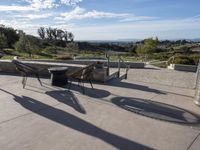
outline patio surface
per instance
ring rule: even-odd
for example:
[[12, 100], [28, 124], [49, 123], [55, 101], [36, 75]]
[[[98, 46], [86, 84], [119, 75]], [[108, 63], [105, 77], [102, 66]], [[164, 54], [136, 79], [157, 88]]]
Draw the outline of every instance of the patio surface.
[[81, 94], [80, 89], [75, 83], [72, 87], [71, 92], [67, 91], [66, 87], [62, 88], [50, 86], [49, 79], [42, 79], [44, 86], [41, 87], [35, 78], [28, 78], [27, 87], [23, 89], [21, 83], [21, 77], [3, 74], [0, 74], [0, 149], [3, 150], [61, 150], [65, 149], [72, 150], [84, 150], [88, 149], [103, 150], [121, 149], [126, 150], [154, 149], [165, 150], [199, 150], [200, 144], [200, 108], [193, 104], [195, 74], [170, 70], [153, 68], [147, 69], [131, 69], [127, 80], [123, 80], [115, 79], [105, 84], [94, 84], [94, 89], [92, 90], [89, 84], [86, 84], [86, 95]]

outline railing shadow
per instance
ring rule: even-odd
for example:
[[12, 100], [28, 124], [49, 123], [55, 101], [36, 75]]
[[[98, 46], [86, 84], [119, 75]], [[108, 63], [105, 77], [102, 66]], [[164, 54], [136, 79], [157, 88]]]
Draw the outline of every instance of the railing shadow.
[[111, 101], [112, 103], [128, 111], [132, 112], [148, 117], [161, 120], [163, 121], [167, 121], [169, 122], [182, 124], [189, 125], [200, 125], [200, 116], [182, 108], [177, 107], [172, 105], [167, 104], [153, 101], [136, 98], [124, 97], [115, 97], [111, 99]]
[[139, 90], [143, 91], [148, 92], [159, 94], [166, 94], [165, 92], [152, 88], [151, 88], [147, 86], [136, 84], [125, 82], [120, 81], [123, 79], [121, 78], [117, 79], [114, 79], [108, 82], [108, 83], [105, 85], [118, 87], [125, 88]]
[[86, 114], [86, 111], [82, 105], [79, 101], [78, 99], [72, 92], [68, 91], [58, 90], [60, 91], [48, 91], [44, 94], [46, 94], [50, 96], [60, 102], [69, 106], [73, 108], [77, 111], [83, 114]]
[[35, 113], [50, 120], [58, 123], [72, 129], [88, 135], [92, 136], [101, 140], [109, 144], [118, 149], [133, 150], [131, 149], [144, 150], [152, 150], [152, 148], [150, 148], [141, 144], [135, 142], [123, 137], [114, 134], [104, 130], [74, 115], [59, 109], [43, 103], [30, 97], [24, 96], [20, 97], [16, 95], [2, 89], [0, 89], [2, 91], [13, 96], [14, 97], [13, 99], [23, 107], [30, 111]]

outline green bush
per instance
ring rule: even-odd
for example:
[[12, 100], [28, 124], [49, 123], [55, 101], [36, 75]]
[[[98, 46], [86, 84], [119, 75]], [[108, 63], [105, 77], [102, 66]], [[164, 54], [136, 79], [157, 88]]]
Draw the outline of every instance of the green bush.
[[180, 57], [176, 57], [173, 62], [175, 64], [182, 64], [191, 65], [195, 65], [195, 61], [191, 58], [193, 57], [182, 56], [178, 56]]
[[6, 48], [8, 49], [4, 49], [3, 52], [8, 55], [17, 55], [17, 52], [13, 49], [12, 49]]
[[198, 64], [200, 59], [200, 55], [196, 54], [192, 55], [191, 56], [191, 57], [194, 61], [197, 66]]
[[57, 54], [58, 51], [64, 51], [64, 48], [55, 46], [49, 46], [47, 47], [43, 50], [43, 51], [48, 54]]
[[61, 55], [56, 57], [55, 59], [60, 60], [73, 60], [73, 57], [70, 55], [64, 54], [66, 55]]
[[161, 52], [159, 53], [154, 53], [149, 55], [148, 58], [150, 59], [152, 59], [155, 60], [153, 59], [163, 61], [165, 60], [168, 60], [172, 55], [172, 54], [165, 52]]

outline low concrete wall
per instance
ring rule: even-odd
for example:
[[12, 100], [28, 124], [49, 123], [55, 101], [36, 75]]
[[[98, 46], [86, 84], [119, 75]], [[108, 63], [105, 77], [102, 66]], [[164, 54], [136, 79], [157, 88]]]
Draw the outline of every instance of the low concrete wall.
[[168, 66], [168, 69], [171, 69], [181, 71], [194, 72], [196, 72], [197, 68], [198, 67], [193, 65], [189, 65], [175, 64], [170, 64], [170, 66]]
[[[58, 63], [49, 62], [27, 61], [21, 61], [24, 63], [29, 65], [40, 69], [41, 70], [40, 73], [41, 75], [48, 76], [50, 75], [48, 69], [48, 68], [55, 67], [68, 67], [69, 69], [69, 71], [80, 68], [80, 67], [84, 67], [86, 65], [82, 64], [84, 65], [78, 64], [70, 64], [62, 63], [56, 62]], [[15, 65], [11, 63], [11, 60], [0, 60], [0, 72], [9, 73], [18, 73], [18, 72], [15, 67]]]
[[[86, 65], [92, 63], [94, 63], [98, 61], [103, 62], [104, 62], [106, 67], [107, 63], [107, 60], [39, 60], [39, 62], [45, 62], [58, 63], [73, 64], [81, 64]], [[130, 65], [130, 68], [143, 68], [145, 67], [145, 63], [141, 62], [126, 62], [126, 64]], [[110, 62], [110, 67], [117, 68], [118, 66], [118, 62]], [[123, 63], [122, 62], [121, 65], [122, 68], [126, 66]], [[38, 62], [38, 60], [31, 60], [29, 61], [34, 61]]]
[[[34, 60], [28, 60], [24, 61], [21, 61], [24, 63], [37, 68], [40, 70], [40, 75], [45, 76], [50, 76], [48, 69], [52, 67], [68, 67], [69, 69], [69, 71], [73, 71], [79, 68], [83, 67], [92, 62], [97, 62], [95, 61], [85, 61], [80, 60], [76, 61], [58, 61], [40, 60], [42, 61]], [[0, 60], [0, 72], [6, 73], [10, 73], [17, 74], [19, 73], [16, 69], [14, 64], [11, 63], [11, 60]], [[97, 69], [94, 73], [94, 79], [100, 81], [104, 82], [107, 79], [106, 74], [106, 69], [102, 69], [102, 71], [97, 72]], [[131, 68], [144, 68], [144, 63], [126, 63], [129, 64]], [[118, 62], [111, 62], [110, 65], [110, 67], [118, 67]], [[107, 61], [105, 61], [105, 66], [107, 65]], [[121, 66], [121, 67], [125, 67], [122, 63]], [[99, 77], [100, 76], [102, 77]]]

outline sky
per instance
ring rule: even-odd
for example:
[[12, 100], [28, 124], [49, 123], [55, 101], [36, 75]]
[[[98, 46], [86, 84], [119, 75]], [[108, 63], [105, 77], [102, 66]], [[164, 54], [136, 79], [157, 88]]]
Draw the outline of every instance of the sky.
[[160, 39], [175, 39], [184, 38], [189, 39], [200, 38], [200, 0], [0, 0], [0, 24], [1, 24], [18, 29], [23, 30], [28, 34], [37, 35], [37, 29], [40, 27], [48, 27], [57, 28], [69, 31], [75, 35], [75, 40], [113, 40], [136, 39], [142, 39], [156, 36]]

